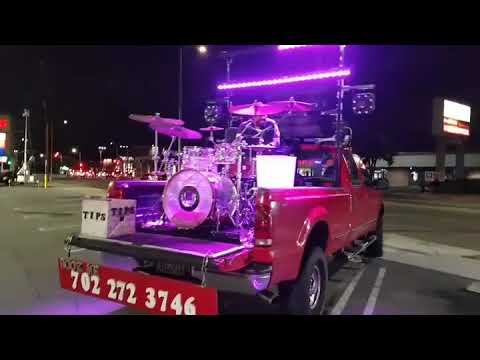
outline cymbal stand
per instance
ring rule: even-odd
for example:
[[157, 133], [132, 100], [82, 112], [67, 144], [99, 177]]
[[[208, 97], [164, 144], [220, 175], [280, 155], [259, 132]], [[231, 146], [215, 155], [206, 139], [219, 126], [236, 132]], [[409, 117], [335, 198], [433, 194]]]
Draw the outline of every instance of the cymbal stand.
[[210, 130], [210, 135], [208, 139], [208, 141], [212, 142], [215, 146], [215, 143], [214, 134], [213, 130]]

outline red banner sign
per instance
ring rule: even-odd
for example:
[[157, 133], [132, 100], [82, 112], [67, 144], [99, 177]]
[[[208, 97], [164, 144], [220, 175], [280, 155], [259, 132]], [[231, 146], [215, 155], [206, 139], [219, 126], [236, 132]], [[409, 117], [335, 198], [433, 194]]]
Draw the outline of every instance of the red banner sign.
[[2, 118], [0, 118], [0, 129], [2, 130], [6, 130], [8, 127], [8, 119]]
[[59, 258], [59, 265], [60, 285], [64, 289], [89, 296], [100, 298], [156, 314], [167, 315], [218, 315], [218, 304], [217, 291], [213, 289], [165, 278], [120, 270], [87, 263], [77, 260]]

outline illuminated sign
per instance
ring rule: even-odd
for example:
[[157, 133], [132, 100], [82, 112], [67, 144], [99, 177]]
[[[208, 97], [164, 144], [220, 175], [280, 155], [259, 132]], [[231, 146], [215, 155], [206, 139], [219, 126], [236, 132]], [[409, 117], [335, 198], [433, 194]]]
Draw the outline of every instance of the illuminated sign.
[[434, 118], [433, 129], [434, 135], [470, 136], [471, 107], [457, 102], [445, 99], [436, 99], [434, 109]]
[[1, 130], [5, 130], [8, 129], [8, 119], [2, 118], [0, 118], [0, 128]]
[[443, 113], [443, 130], [445, 133], [457, 135], [470, 136], [471, 107], [469, 106], [458, 103], [448, 100], [444, 100]]
[[6, 156], [0, 156], [0, 163], [7, 163], [8, 161], [8, 157]]
[[0, 149], [4, 149], [6, 146], [6, 133], [0, 132]]

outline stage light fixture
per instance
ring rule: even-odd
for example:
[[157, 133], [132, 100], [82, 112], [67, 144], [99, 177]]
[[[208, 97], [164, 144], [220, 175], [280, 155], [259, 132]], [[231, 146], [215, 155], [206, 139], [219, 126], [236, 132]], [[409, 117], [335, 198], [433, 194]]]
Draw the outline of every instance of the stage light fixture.
[[376, 108], [376, 98], [374, 93], [366, 92], [362, 93], [356, 93], [353, 95], [352, 102], [353, 113], [357, 115], [366, 115], [370, 114], [374, 112]]

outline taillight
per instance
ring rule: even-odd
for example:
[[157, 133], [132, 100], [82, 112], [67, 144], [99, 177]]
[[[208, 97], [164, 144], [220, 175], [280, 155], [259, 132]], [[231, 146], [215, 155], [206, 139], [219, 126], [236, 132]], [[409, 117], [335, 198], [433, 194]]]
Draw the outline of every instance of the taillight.
[[256, 205], [255, 230], [255, 246], [270, 246], [272, 242], [271, 235], [271, 201], [270, 197], [268, 193], [262, 193], [264, 194], [259, 194]]
[[254, 247], [250, 254], [250, 262], [254, 263], [271, 264], [273, 260], [273, 252], [271, 248], [272, 242], [272, 220], [271, 216], [272, 206], [272, 200], [270, 195], [268, 192], [264, 192], [257, 195], [255, 225], [255, 236]]
[[123, 189], [117, 186], [117, 184], [113, 181], [111, 181], [108, 186], [107, 193], [107, 198], [123, 199], [124, 196]]

